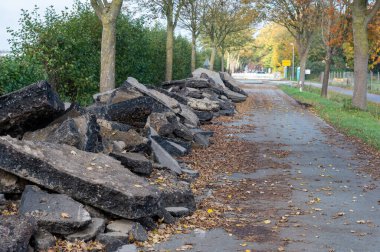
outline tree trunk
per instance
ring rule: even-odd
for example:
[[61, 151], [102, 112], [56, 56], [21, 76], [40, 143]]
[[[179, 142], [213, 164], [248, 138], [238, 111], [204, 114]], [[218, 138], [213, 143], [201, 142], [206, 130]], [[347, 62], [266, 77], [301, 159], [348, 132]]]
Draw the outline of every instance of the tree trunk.
[[223, 68], [225, 68], [224, 64], [224, 60], [225, 52], [226, 51], [222, 50], [221, 61], [221, 72], [224, 72], [225, 69]]
[[304, 88], [305, 78], [306, 63], [308, 54], [308, 52], [303, 52], [303, 54], [300, 54], [300, 82], [299, 80], [300, 88], [300, 92], [302, 92]]
[[230, 75], [231, 73], [231, 56], [230, 52], [227, 51], [227, 60], [226, 65], [227, 71]]
[[191, 63], [191, 71], [194, 72], [196, 67], [196, 37], [193, 31], [192, 36], [192, 46]]
[[216, 55], [216, 51], [217, 51], [215, 44], [214, 46], [213, 44], [212, 49], [210, 61], [210, 65], [209, 70], [213, 71], [214, 67], [215, 59]]
[[321, 97], [327, 97], [328, 86], [329, 82], [329, 75], [331, 66], [332, 56], [332, 48], [329, 46], [327, 46], [326, 57], [326, 62], [325, 67], [322, 84]]
[[101, 64], [100, 87], [100, 92], [103, 92], [111, 90], [115, 88], [115, 61], [116, 47], [115, 49], [116, 41], [116, 26], [115, 22], [104, 22], [103, 25], [102, 37], [101, 48]]
[[361, 3], [353, 4], [352, 8], [353, 16], [353, 27], [354, 49], [354, 89], [352, 101], [352, 105], [360, 109], [365, 110], [367, 106], [367, 77], [369, 52], [368, 37], [367, 25], [366, 20], [366, 6], [365, 1], [358, 1]]
[[170, 81], [172, 80], [173, 72], [173, 54], [174, 34], [174, 26], [172, 20], [168, 20], [167, 23], [167, 32], [166, 51], [166, 70], [165, 79], [166, 81]]

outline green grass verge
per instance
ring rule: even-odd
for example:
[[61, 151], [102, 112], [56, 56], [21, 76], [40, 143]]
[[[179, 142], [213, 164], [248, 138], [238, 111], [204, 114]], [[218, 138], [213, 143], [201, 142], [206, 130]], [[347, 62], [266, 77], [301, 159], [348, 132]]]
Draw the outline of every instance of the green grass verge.
[[370, 145], [380, 150], [380, 104], [368, 103], [368, 110], [366, 111], [357, 110], [351, 106], [351, 98], [345, 95], [329, 92], [329, 97], [328, 99], [320, 97], [320, 89], [310, 87], [307, 87], [305, 91], [301, 93], [298, 88], [296, 88], [284, 85], [280, 85], [280, 88], [286, 93], [295, 99], [301, 102], [311, 104], [318, 115], [339, 130], [350, 136], [354, 136], [359, 138]]

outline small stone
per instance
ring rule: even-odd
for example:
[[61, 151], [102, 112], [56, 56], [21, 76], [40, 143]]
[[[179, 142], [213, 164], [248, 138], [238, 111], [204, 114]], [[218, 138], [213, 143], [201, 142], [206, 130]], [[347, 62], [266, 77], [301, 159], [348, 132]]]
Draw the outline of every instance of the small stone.
[[125, 234], [129, 235], [129, 236], [131, 240], [140, 241], [145, 241], [149, 238], [148, 237], [147, 233], [143, 226], [139, 223], [127, 220], [117, 220], [107, 225], [107, 231], [110, 232], [116, 232]]
[[176, 219], [164, 208], [162, 209], [157, 213], [157, 217], [164, 223], [168, 224], [172, 224], [176, 222]]
[[134, 225], [135, 225], [135, 222], [127, 220], [116, 220], [107, 225], [106, 230], [108, 232], [117, 232], [125, 234], [127, 234], [132, 230]]
[[66, 238], [67, 240], [72, 242], [76, 240], [82, 240], [86, 242], [93, 239], [97, 234], [104, 232], [105, 226], [105, 220], [103, 219], [97, 218], [93, 218], [91, 223], [84, 229], [76, 233], [66, 236]]
[[184, 207], [166, 207], [165, 209], [172, 215], [176, 217], [180, 217], [189, 215], [190, 214], [190, 210], [188, 208]]
[[105, 233], [99, 234], [95, 239], [104, 245], [105, 245], [106, 251], [112, 252], [117, 250], [119, 248], [130, 243], [129, 240], [129, 235], [127, 234], [122, 233], [118, 232], [108, 232], [110, 233]]
[[88, 212], [85, 210], [83, 205], [75, 201], [68, 196], [63, 194], [50, 194], [41, 190], [36, 186], [27, 185], [25, 190], [22, 196], [19, 211], [22, 215], [34, 217], [38, 223], [39, 227], [43, 228], [52, 233], [63, 234], [69, 234], [74, 232], [81, 228], [86, 226], [91, 222], [91, 218]]
[[32, 239], [32, 243], [36, 251], [45, 251], [54, 246], [56, 242], [56, 241], [55, 237], [50, 233], [47, 231], [43, 229], [39, 229], [33, 236]]
[[157, 223], [152, 219], [154, 218], [148, 217], [145, 217], [141, 218], [137, 220], [145, 229], [145, 230], [150, 231], [154, 230], [158, 228]]
[[126, 145], [124, 141], [113, 141], [113, 151], [116, 152], [122, 152], [126, 147]]

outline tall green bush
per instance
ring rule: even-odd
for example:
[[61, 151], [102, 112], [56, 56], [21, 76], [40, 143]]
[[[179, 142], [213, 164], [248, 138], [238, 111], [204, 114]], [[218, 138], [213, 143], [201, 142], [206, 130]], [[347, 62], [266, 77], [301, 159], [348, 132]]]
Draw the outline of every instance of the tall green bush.
[[[10, 31], [12, 36], [11, 42], [13, 57], [26, 59], [26, 64], [12, 67], [23, 69], [20, 74], [24, 74], [25, 81], [19, 81], [21, 77], [8, 75], [6, 78], [0, 79], [0, 86], [5, 87], [3, 91], [7, 92], [12, 89], [6, 82], [11, 83], [13, 88], [18, 81], [17, 87], [26, 85], [45, 77], [57, 90], [65, 100], [75, 101], [85, 104], [91, 103], [91, 96], [99, 90], [101, 25], [90, 5], [76, 2], [71, 9], [67, 9], [59, 13], [52, 8], [47, 9], [43, 17], [40, 17], [38, 7], [32, 11], [23, 11], [20, 20], [21, 28], [16, 31]], [[151, 27], [146, 26], [143, 19], [134, 20], [127, 13], [122, 13], [117, 22], [116, 67], [116, 79], [117, 85], [122, 84], [129, 76], [133, 76], [143, 83], [156, 85], [164, 80], [165, 72], [165, 52], [166, 30], [159, 26]], [[175, 37], [174, 78], [186, 78], [190, 73], [191, 46], [189, 41], [182, 37]], [[4, 67], [12, 69], [10, 65], [0, 63]], [[27, 75], [33, 69], [39, 70]], [[17, 65], [19, 60], [12, 62]]]

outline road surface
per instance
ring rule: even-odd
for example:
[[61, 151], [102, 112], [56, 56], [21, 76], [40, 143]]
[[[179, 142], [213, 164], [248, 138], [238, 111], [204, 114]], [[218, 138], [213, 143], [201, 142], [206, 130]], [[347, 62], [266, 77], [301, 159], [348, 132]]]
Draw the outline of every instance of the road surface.
[[[229, 232], [217, 228], [209, 231], [197, 229], [189, 234], [178, 234], [167, 242], [157, 245], [154, 251], [206, 251], [210, 252], [233, 251], [267, 251], [348, 252], [379, 251], [380, 223], [380, 183], [372, 179], [368, 174], [361, 171], [371, 157], [358, 154], [362, 146], [357, 145], [310, 112], [299, 105], [275, 86], [261, 84], [252, 86], [247, 91], [254, 98], [250, 113], [241, 119], [228, 123], [229, 126], [254, 125], [251, 132], [236, 134], [240, 138], [253, 143], [258, 147], [257, 154], [251, 161], [259, 165], [251, 172], [247, 171], [230, 174], [219, 174], [218, 179], [228, 186], [239, 188], [244, 187], [243, 193], [247, 193], [245, 201], [235, 201], [234, 209], [248, 209], [225, 213], [225, 220], [232, 218], [239, 218], [242, 224]], [[189, 249], [181, 250], [190, 244]], [[245, 221], [250, 224], [244, 226]], [[239, 197], [235, 194], [232, 198]]]
[[[257, 84], [270, 83], [274, 85], [284, 84], [286, 85], [290, 85], [294, 83], [294, 82], [287, 81], [273, 80], [261, 80], [257, 79], [259, 80], [238, 80], [243, 83], [248, 84]], [[343, 88], [334, 86], [330, 86], [329, 85], [328, 90], [350, 96], [352, 97], [353, 95], [353, 90]], [[380, 103], [380, 95], [376, 94], [368, 93], [367, 96], [368, 101], [370, 101], [376, 103]], [[305, 82], [306, 85], [312, 86], [318, 88], [322, 89], [322, 85], [318, 83], [314, 82]]]

